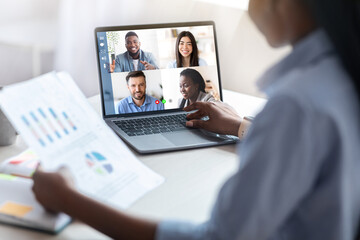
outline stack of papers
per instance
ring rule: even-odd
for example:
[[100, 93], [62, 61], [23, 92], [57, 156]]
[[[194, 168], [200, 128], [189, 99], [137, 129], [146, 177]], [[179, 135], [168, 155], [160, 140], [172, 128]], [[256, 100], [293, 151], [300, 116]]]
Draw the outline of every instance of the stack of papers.
[[62, 213], [55, 214], [47, 212], [36, 200], [31, 190], [32, 184], [32, 180], [4, 174], [0, 174], [0, 187], [1, 191], [0, 198], [0, 222], [22, 226], [52, 233], [56, 233], [63, 229], [66, 225], [70, 223], [71, 219], [70, 217]]
[[31, 177], [35, 171], [39, 163], [39, 159], [37, 155], [33, 150], [29, 149], [28, 149], [23, 152], [6, 160], [0, 164], [0, 173], [9, 174], [9, 175], [18, 176], [26, 178], [31, 178]]
[[49, 171], [55, 171], [62, 166], [68, 167], [74, 178], [77, 189], [84, 194], [116, 208], [125, 209], [146, 193], [163, 183], [164, 178], [152, 171], [140, 162], [114, 132], [110, 129], [89, 104], [87, 100], [70, 76], [66, 73], [57, 73], [53, 72], [28, 81], [5, 87], [0, 93], [0, 101], [2, 110], [29, 146], [39, 157], [43, 169]]

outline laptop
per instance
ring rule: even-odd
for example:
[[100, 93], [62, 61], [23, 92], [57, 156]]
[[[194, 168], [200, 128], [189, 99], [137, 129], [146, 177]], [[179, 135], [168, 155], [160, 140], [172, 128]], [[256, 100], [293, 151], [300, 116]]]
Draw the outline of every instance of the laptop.
[[[195, 101], [222, 101], [222, 94], [218, 56], [214, 21], [209, 21], [203, 22], [194, 22], [140, 25], [108, 27], [99, 27], [95, 29], [95, 34], [103, 119], [121, 138], [137, 152], [143, 154], [213, 146], [233, 143], [237, 141], [237, 137], [216, 134], [200, 129], [193, 129], [185, 127], [186, 113], [182, 108]], [[190, 67], [183, 67], [187, 61], [190, 61]]]

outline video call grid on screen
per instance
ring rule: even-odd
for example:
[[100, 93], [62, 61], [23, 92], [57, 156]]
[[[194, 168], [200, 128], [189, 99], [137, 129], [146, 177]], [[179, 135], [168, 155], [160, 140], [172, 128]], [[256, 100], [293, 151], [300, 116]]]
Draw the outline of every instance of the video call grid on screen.
[[[148, 25], [121, 27], [112, 27], [98, 28], [95, 30], [97, 42], [99, 70], [101, 81], [101, 90], [103, 93], [102, 105], [103, 103], [103, 115], [109, 117], [122, 115], [126, 116], [131, 115], [143, 114], [145, 112], [140, 112], [129, 109], [123, 110], [122, 106], [119, 111], [118, 105], [121, 100], [131, 98], [131, 94], [128, 88], [126, 77], [134, 68], [133, 64], [139, 65], [139, 68], [145, 68], [144, 64], [134, 63], [130, 57], [129, 51], [136, 51], [133, 49], [127, 50], [126, 45], [125, 36], [130, 32], [134, 32], [137, 36], [127, 39], [139, 42], [137, 49], [140, 51], [140, 58], [147, 61], [155, 67], [155, 70], [137, 69], [142, 71], [146, 78], [146, 95], [151, 97], [152, 103], [150, 109], [157, 109], [146, 111], [148, 113], [163, 111], [167, 111], [178, 110], [183, 96], [180, 91], [180, 73], [185, 69], [190, 68], [196, 70], [204, 79], [206, 86], [205, 90], [207, 94], [211, 94], [216, 100], [222, 100], [220, 89], [220, 82], [215, 31], [213, 22], [199, 22], [195, 23], [184, 23], [168, 24]], [[184, 31], [188, 31], [194, 36], [196, 45], [198, 49], [199, 66], [181, 67], [176, 67], [176, 52], [179, 50], [176, 47], [177, 36]], [[134, 43], [128, 46], [134, 47]]]

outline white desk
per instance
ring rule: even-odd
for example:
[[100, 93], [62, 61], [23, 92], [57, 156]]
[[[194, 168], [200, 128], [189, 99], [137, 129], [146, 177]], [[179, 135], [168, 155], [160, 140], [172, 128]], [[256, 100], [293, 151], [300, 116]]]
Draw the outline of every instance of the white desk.
[[[184, 219], [198, 222], [206, 220], [209, 216], [218, 192], [223, 183], [233, 172], [237, 170], [238, 162], [235, 145], [223, 146], [166, 153], [146, 155], [136, 155], [144, 164], [148, 166], [156, 172], [165, 177], [166, 180], [164, 184], [147, 194], [126, 210], [126, 212], [153, 219], [160, 219], [169, 218]], [[75, 221], [58, 235], [51, 235], [43, 233], [0, 224], [0, 238], [9, 239], [107, 239], [106, 236], [78, 221]], [[240, 116], [255, 115], [262, 108], [266, 101], [262, 99], [230, 91], [224, 90], [224, 101], [228, 103], [236, 109]], [[26, 145], [19, 136], [17, 141], [14, 145], [7, 147], [0, 147], [0, 162], [11, 156], [17, 154], [26, 149]], [[100, 113], [100, 100], [99, 95], [89, 98], [91, 105]]]

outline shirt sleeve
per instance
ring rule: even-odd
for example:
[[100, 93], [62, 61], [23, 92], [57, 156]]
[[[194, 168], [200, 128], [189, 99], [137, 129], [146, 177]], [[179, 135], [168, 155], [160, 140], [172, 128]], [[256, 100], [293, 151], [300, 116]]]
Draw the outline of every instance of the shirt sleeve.
[[126, 98], [123, 99], [118, 103], [117, 108], [119, 114], [121, 114], [128, 113], [127, 110], [125, 106], [126, 102]]
[[200, 67], [201, 66], [207, 66], [207, 62], [203, 59], [201, 58], [200, 57], [198, 61]]
[[170, 61], [167, 65], [168, 70], [170, 68], [176, 68], [176, 60], [172, 60], [174, 61]]
[[121, 54], [120, 54], [116, 56], [115, 61], [115, 65], [114, 72], [121, 72], [120, 58]]
[[311, 187], [314, 181], [319, 164], [312, 160], [313, 145], [311, 135], [311, 129], [312, 117], [299, 102], [290, 96], [278, 96], [269, 101], [262, 112], [255, 118], [252, 126], [249, 131], [249, 135], [241, 145], [239, 149], [241, 163], [238, 172], [228, 179], [220, 191], [209, 221], [199, 225], [194, 225], [189, 223], [169, 221], [163, 221], [157, 226], [157, 240], [205, 239], [209, 240], [228, 239], [268, 239], [274, 235], [294, 210], [298, 207], [299, 203]]
[[212, 94], [208, 93], [205, 99], [204, 100], [204, 101], [209, 102], [215, 102], [216, 100]]

